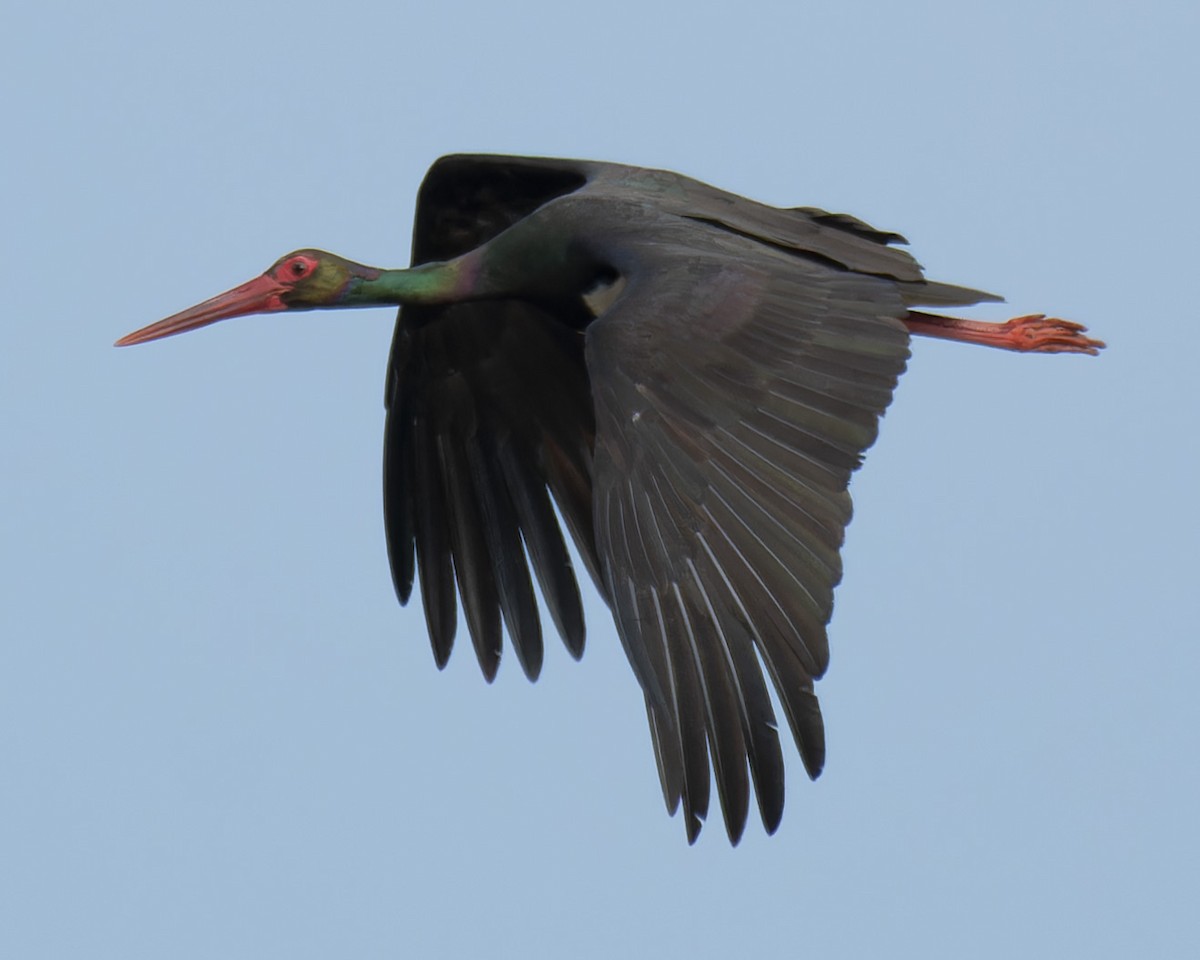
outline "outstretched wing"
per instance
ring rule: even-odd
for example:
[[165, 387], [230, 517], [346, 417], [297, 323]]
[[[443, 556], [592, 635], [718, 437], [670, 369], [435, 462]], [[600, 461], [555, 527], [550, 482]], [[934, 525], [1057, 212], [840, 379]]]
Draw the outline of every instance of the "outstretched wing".
[[[400, 309], [387, 373], [384, 478], [385, 531], [393, 579], [400, 602], [408, 602], [417, 570], [433, 650], [439, 667], [448, 662], [456, 631], [456, 584], [480, 666], [490, 681], [498, 668], [503, 620], [525, 673], [535, 679], [543, 661], [542, 635], [530, 575], [531, 567], [556, 625], [572, 655], [582, 655], [585, 625], [577, 582], [547, 490], [552, 494], [586, 562], [595, 569], [591, 492], [593, 419], [589, 382], [583, 356], [582, 320], [566, 304], [558, 314], [526, 302], [502, 301]], [[501, 157], [446, 157], [434, 164], [418, 195], [412, 263], [451, 258], [479, 246], [547, 201], [582, 186], [587, 176], [577, 164]]]
[[769, 672], [810, 776], [818, 775], [824, 760], [824, 730], [812, 683], [826, 669], [833, 588], [841, 578], [840, 548], [852, 508], [846, 485], [870, 443], [908, 355], [905, 309], [895, 283], [799, 258], [740, 236], [708, 241], [700, 234], [676, 249], [647, 247], [621, 298], [587, 330], [587, 358], [596, 410], [595, 519], [601, 570], [623, 644], [643, 687], [665, 800], [672, 813], [682, 799], [688, 840], [694, 840], [708, 809], [711, 757], [730, 838], [736, 843], [745, 825], [752, 777], [764, 825], [773, 833], [782, 814], [784, 779], [776, 722], [762, 668]]

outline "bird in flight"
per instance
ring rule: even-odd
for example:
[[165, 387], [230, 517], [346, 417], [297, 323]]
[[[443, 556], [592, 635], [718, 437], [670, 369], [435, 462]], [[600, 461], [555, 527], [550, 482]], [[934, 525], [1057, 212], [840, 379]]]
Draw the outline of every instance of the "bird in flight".
[[660, 781], [669, 813], [682, 806], [687, 839], [693, 843], [708, 812], [714, 778], [730, 841], [738, 843], [747, 820], [751, 782], [766, 831], [779, 826], [784, 803], [784, 759], [766, 677], [770, 677], [809, 777], [820, 774], [825, 756], [823, 720], [813, 686], [828, 664], [827, 628], [842, 567], [839, 552], [852, 509], [847, 484], [872, 442], [917, 334], [1025, 352], [1096, 354], [1103, 346], [1078, 324], [1034, 314], [996, 325], [928, 312], [1000, 299], [983, 291], [927, 280], [899, 237], [848, 215], [764, 205], [674, 173], [609, 163], [496, 156], [449, 156], [435, 162], [419, 190], [410, 269], [378, 269], [310, 248], [287, 254], [257, 279], [119, 339], [118, 346], [147, 342], [235, 316], [291, 310], [400, 305], [385, 386], [384, 518], [390, 567], [399, 601], [406, 604], [418, 579], [435, 662], [443, 668], [455, 641], [459, 603], [480, 666], [489, 682], [497, 671], [505, 628], [524, 673], [536, 680], [544, 657], [534, 581], [570, 654], [583, 655], [585, 628], [578, 580], [554, 507], [616, 623], [618, 636], [643, 693]]

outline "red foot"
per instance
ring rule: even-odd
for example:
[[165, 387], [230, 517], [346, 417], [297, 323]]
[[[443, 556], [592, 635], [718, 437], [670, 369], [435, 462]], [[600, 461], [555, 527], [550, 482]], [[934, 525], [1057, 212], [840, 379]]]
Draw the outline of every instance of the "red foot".
[[1038, 314], [1018, 317], [999, 324], [980, 322], [911, 311], [905, 321], [911, 333], [1023, 352], [1074, 353], [1097, 355], [1105, 346], [1104, 342], [1085, 337], [1086, 327], [1080, 324]]
[[1015, 318], [999, 325], [1010, 344], [1009, 349], [1021, 351], [1055, 353], [1059, 352], [1084, 353], [1095, 356], [1106, 346], [1104, 342], [1085, 337], [1086, 327], [1082, 324], [1038, 314]]

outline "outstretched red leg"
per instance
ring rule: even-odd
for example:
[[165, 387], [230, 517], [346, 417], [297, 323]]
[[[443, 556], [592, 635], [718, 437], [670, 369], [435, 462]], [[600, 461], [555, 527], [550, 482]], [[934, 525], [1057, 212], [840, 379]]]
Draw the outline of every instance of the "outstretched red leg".
[[910, 311], [904, 321], [911, 333], [1016, 351], [1056, 353], [1061, 352], [1097, 355], [1105, 346], [1104, 342], [1086, 337], [1086, 327], [1080, 324], [1039, 314], [1018, 317], [1002, 323], [991, 323]]

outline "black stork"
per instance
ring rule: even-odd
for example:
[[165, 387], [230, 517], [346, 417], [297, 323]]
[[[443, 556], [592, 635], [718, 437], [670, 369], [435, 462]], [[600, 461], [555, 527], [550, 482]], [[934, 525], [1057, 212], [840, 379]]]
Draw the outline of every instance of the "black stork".
[[999, 300], [986, 292], [926, 280], [914, 258], [892, 245], [904, 239], [844, 214], [766, 206], [670, 172], [607, 163], [492, 156], [450, 156], [435, 162], [419, 191], [410, 269], [378, 270], [312, 248], [290, 253], [253, 281], [122, 338], [117, 345], [142, 343], [235, 316], [286, 310], [401, 305], [386, 376], [384, 515], [390, 564], [399, 601], [408, 602], [417, 573], [435, 661], [442, 668], [451, 654], [460, 600], [478, 661], [489, 682], [498, 670], [503, 623], [528, 678], [538, 677], [544, 649], [531, 574], [571, 655], [582, 656], [585, 627], [578, 584], [553, 507], [558, 509], [598, 590], [611, 607], [620, 640], [643, 692], [667, 810], [683, 806], [687, 840], [694, 842], [708, 811], [713, 768], [729, 838], [737, 844], [747, 819], [751, 779], [765, 829], [776, 831], [784, 804], [784, 772], [778, 728], [762, 668], [770, 675], [809, 777], [818, 776], [825, 760], [823, 721], [812, 683], [826, 670], [834, 587], [843, 576], [839, 550], [852, 511], [847, 482], [873, 440], [909, 353], [910, 333], [1022, 351], [1096, 354], [1103, 346], [1077, 324], [1034, 314], [995, 325], [916, 311]]

